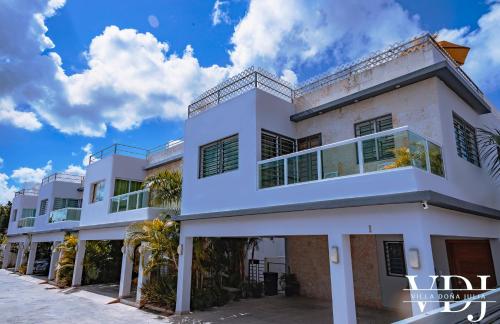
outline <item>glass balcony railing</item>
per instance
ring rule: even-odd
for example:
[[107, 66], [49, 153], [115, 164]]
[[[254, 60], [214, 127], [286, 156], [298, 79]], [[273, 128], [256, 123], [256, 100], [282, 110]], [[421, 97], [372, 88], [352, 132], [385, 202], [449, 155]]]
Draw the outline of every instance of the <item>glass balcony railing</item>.
[[25, 217], [27, 218], [22, 218], [18, 220], [18, 228], [20, 228], [33, 227], [35, 222], [35, 217]]
[[49, 223], [55, 223], [67, 221], [79, 221], [81, 216], [81, 208], [76, 208], [66, 207], [68, 208], [64, 208], [52, 211], [49, 216]]
[[177, 205], [170, 205], [158, 204], [152, 199], [152, 195], [149, 189], [140, 190], [112, 197], [110, 203], [110, 208], [109, 213], [113, 213], [126, 211], [149, 207], [153, 207], [160, 208], [176, 210], [180, 207]]
[[298, 183], [348, 176], [408, 167], [415, 167], [436, 175], [444, 177], [444, 168], [441, 147], [427, 139], [411, 131], [407, 126], [398, 128], [347, 140], [326, 145], [258, 162], [259, 182], [259, 187], [264, 188], [287, 185]]

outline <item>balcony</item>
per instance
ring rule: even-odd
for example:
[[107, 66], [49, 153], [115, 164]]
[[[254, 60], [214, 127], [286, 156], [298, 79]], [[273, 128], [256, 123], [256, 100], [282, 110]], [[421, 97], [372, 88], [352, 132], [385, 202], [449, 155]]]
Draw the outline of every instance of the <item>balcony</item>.
[[26, 217], [18, 220], [18, 226], [16, 227], [21, 228], [34, 227], [35, 219], [35, 217]]
[[23, 189], [19, 191], [15, 192], [15, 197], [23, 195], [26, 196], [38, 196], [39, 192], [38, 189], [33, 189], [33, 188], [31, 189]]
[[47, 184], [51, 182], [57, 182], [55, 181], [83, 184], [84, 178], [84, 176], [72, 174], [62, 173], [55, 173], [42, 179], [42, 185]]
[[302, 183], [354, 176], [376, 172], [386, 172], [390, 170], [402, 168], [417, 168], [438, 176], [444, 177], [445, 172], [442, 155], [441, 147], [415, 132], [410, 130], [408, 126], [398, 128], [342, 141], [265, 160], [258, 162], [259, 189], [281, 186], [287, 186]]
[[113, 213], [122, 212], [144, 208], [153, 207], [168, 210], [179, 210], [179, 205], [170, 205], [156, 204], [152, 198], [151, 200], [151, 194], [149, 188], [140, 190], [124, 194], [112, 197], [110, 200], [110, 208], [109, 213]]
[[89, 164], [94, 163], [108, 156], [115, 155], [121, 155], [139, 158], [145, 159], [147, 155], [148, 150], [142, 148], [121, 144], [114, 144], [112, 145], [92, 154], [89, 158]]
[[80, 220], [81, 212], [81, 208], [74, 208], [69, 207], [61, 209], [55, 210], [50, 213], [49, 219], [49, 223], [56, 223], [68, 221], [78, 221]]

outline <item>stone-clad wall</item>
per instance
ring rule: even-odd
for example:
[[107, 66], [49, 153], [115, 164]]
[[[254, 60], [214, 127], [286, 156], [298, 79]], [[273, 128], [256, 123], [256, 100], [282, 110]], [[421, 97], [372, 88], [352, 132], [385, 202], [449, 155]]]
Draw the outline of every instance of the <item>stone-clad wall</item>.
[[163, 165], [156, 168], [151, 169], [147, 170], [147, 174], [146, 175], [147, 177], [152, 175], [157, 174], [162, 171], [169, 170], [177, 170], [181, 172], [182, 172], [182, 159], [181, 159]]
[[[329, 266], [328, 244], [326, 236], [292, 236], [287, 238], [287, 261], [290, 268], [291, 272], [296, 274], [300, 285], [300, 292], [302, 296], [327, 300], [331, 300], [331, 286]], [[376, 240], [374, 235], [353, 235], [351, 238], [351, 248], [353, 271], [353, 275], [356, 303], [359, 306], [368, 306], [378, 308], [383, 308], [381, 294], [376, 246]]]

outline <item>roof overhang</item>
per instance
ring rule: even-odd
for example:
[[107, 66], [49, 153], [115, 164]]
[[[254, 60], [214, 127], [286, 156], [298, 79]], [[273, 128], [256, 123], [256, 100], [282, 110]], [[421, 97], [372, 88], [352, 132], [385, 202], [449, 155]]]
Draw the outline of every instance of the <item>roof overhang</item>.
[[290, 121], [297, 122], [334, 110], [395, 90], [433, 77], [437, 77], [441, 80], [453, 91], [479, 114], [483, 114], [491, 112], [491, 107], [479, 93], [470, 86], [447, 61], [442, 61], [429, 66], [371, 87], [352, 94], [290, 116]]
[[314, 210], [343, 208], [382, 205], [417, 203], [426, 202], [430, 205], [456, 211], [494, 219], [500, 220], [500, 210], [479, 205], [438, 193], [433, 191], [426, 190], [421, 191], [398, 193], [393, 194], [351, 198], [338, 199], [294, 204], [234, 210], [206, 213], [181, 215], [172, 218], [177, 221], [226, 217], [243, 216], [275, 213], [292, 212]]

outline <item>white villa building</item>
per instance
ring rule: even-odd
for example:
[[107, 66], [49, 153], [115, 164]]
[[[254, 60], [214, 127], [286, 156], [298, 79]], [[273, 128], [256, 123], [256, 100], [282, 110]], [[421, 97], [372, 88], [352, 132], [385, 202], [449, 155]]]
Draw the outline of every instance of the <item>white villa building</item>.
[[[182, 214], [177, 218], [181, 223], [181, 241], [177, 295], [177, 313], [189, 312], [193, 237], [286, 237], [286, 261], [288, 269], [299, 279], [301, 296], [331, 301], [334, 323], [356, 323], [356, 309], [363, 307], [383, 312], [392, 312], [397, 320], [421, 313], [417, 304], [418, 296], [410, 296], [405, 275], [415, 275], [419, 287], [431, 287], [430, 275], [454, 274], [473, 279], [478, 275], [489, 275], [488, 288], [498, 287], [500, 277], [500, 187], [494, 183], [478, 153], [475, 129], [487, 125], [499, 127], [500, 123], [482, 92], [462, 70], [454, 59], [429, 34], [395, 46], [334, 72], [320, 76], [297, 88], [262, 70], [251, 68], [207, 91], [189, 107], [189, 116], [185, 124]], [[426, 304], [425, 312], [439, 307], [439, 300]], [[453, 288], [462, 288], [462, 282], [456, 281]]]
[[[476, 136], [476, 128], [500, 127], [500, 120], [481, 91], [463, 71], [457, 61], [429, 35], [424, 35], [313, 79], [297, 88], [261, 69], [250, 68], [207, 91], [189, 106], [183, 141], [174, 141], [150, 150], [116, 144], [92, 155], [84, 177], [57, 173], [44, 179], [38, 189], [26, 189], [16, 193], [13, 203], [2, 267], [16, 270], [25, 265], [27, 274], [32, 274], [40, 254], [50, 254], [48, 280], [53, 280], [59, 255], [54, 248], [70, 232], [79, 238], [72, 285], [81, 286], [86, 242], [98, 240], [123, 241], [128, 224], [155, 218], [177, 206], [155, 206], [142, 186], [145, 178], [164, 169], [183, 170], [183, 194], [180, 215], [174, 218], [181, 223], [176, 312], [190, 312], [193, 239], [198, 237], [263, 238], [262, 247], [255, 258], [268, 261], [275, 257], [284, 263], [281, 272], [294, 273], [300, 286], [300, 297], [327, 303], [334, 323], [356, 323], [360, 309], [381, 313], [392, 320], [400, 320], [423, 313], [417, 303], [423, 297], [409, 294], [407, 275], [413, 275], [419, 287], [431, 287], [431, 275], [461, 275], [477, 286], [477, 275], [488, 275], [488, 289], [500, 286], [500, 185], [493, 180], [480, 156]], [[118, 298], [139, 300], [143, 280], [140, 259], [148, 256], [144, 248], [130, 254], [129, 247], [123, 247]], [[423, 312], [441, 307], [435, 293]], [[466, 289], [463, 281], [454, 280], [452, 289]]]

